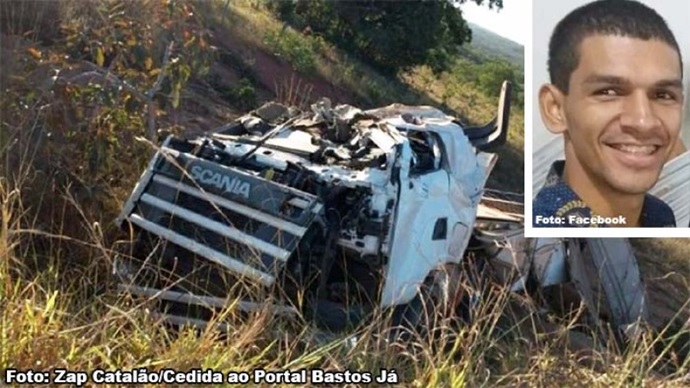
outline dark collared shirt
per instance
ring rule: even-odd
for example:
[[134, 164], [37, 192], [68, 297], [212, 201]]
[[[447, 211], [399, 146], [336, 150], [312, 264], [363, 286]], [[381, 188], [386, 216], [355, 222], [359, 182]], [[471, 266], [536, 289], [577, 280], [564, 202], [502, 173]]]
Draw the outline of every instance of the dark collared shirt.
[[[607, 219], [611, 223], [601, 223], [605, 219], [596, 215], [562, 179], [565, 161], [557, 161], [552, 165], [543, 187], [533, 201], [533, 226], [538, 227], [607, 227], [626, 226], [614, 217]], [[672, 209], [663, 201], [651, 195], [645, 194], [640, 221], [640, 227], [675, 227], [676, 223]]]

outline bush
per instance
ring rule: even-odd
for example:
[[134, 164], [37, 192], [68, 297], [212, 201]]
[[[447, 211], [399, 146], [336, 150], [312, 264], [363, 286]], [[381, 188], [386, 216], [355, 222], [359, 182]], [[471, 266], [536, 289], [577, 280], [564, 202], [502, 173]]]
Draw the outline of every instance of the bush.
[[233, 90], [233, 94], [235, 103], [243, 110], [249, 110], [257, 106], [257, 97], [255, 89], [251, 81], [245, 78], [240, 80], [238, 87]]
[[[312, 40], [307, 37], [304, 37], [294, 32], [287, 32], [285, 28], [283, 31], [270, 32], [266, 34], [264, 39], [266, 44], [279, 56], [283, 57], [286, 61], [293, 65], [295, 69], [303, 73], [308, 73], [314, 71], [316, 67], [315, 51]], [[318, 42], [317, 45], [323, 44]]]
[[[151, 146], [134, 138], [147, 135], [148, 99], [140, 96], [152, 88], [162, 71], [163, 53], [169, 41], [179, 42], [172, 51], [161, 91], [157, 96], [163, 105], [170, 99], [175, 104], [181, 90], [190, 78], [204, 72], [212, 57], [206, 31], [189, 1], [167, 1], [150, 0], [137, 2], [112, 0], [106, 1], [39, 3], [60, 6], [60, 32], [52, 35], [52, 45], [41, 45], [24, 42], [19, 50], [3, 50], [3, 61], [11, 59], [13, 66], [12, 77], [2, 77], [0, 142], [3, 164], [3, 175], [14, 181], [23, 180], [28, 189], [22, 197], [23, 204], [42, 231], [80, 237], [85, 231], [73, 222], [64, 223], [62, 219], [75, 220], [83, 217], [111, 227], [111, 222], [120, 206], [120, 201], [132, 187], [150, 154]], [[64, 206], [69, 197], [80, 203], [79, 213], [73, 213], [74, 206]], [[160, 104], [152, 103], [152, 117], [160, 120]]]

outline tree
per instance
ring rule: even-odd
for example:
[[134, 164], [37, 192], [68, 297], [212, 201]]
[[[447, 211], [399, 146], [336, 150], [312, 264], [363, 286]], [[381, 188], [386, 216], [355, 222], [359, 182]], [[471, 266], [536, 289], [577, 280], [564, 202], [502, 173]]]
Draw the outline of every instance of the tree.
[[477, 85], [480, 90], [486, 95], [496, 97], [500, 96], [501, 86], [504, 80], [510, 81], [513, 86], [513, 103], [521, 105], [523, 100], [522, 95], [522, 87], [523, 81], [520, 76], [522, 74], [514, 66], [502, 60], [490, 60], [477, 67], [478, 72]]
[[[407, 69], [418, 64], [428, 64], [437, 72], [448, 68], [451, 57], [459, 46], [471, 40], [471, 32], [458, 6], [468, 0], [438, 1], [388, 1], [366, 0], [336, 1], [324, 0], [294, 0], [293, 2], [281, 1], [274, 5], [274, 9], [281, 19], [301, 29], [309, 28], [312, 32], [324, 36], [327, 40], [384, 70], [392, 72]], [[491, 8], [502, 8], [502, 0], [470, 0], [480, 5], [487, 4]]]

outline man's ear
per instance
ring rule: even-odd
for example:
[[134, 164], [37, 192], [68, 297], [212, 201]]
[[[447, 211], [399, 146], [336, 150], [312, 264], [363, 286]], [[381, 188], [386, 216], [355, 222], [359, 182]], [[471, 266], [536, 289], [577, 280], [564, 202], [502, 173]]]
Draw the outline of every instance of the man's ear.
[[554, 84], [544, 84], [539, 91], [539, 106], [542, 119], [545, 125], [549, 131], [555, 134], [560, 134], [566, 131], [567, 127], [563, 106], [564, 102], [564, 95]]

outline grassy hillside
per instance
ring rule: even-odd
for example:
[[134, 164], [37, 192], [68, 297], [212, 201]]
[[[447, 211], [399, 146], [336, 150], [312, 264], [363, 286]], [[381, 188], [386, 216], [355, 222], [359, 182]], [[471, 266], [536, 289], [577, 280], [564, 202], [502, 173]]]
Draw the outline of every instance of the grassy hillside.
[[[242, 318], [233, 299], [208, 329], [173, 329], [162, 324], [153, 301], [116, 294], [111, 264], [129, 241], [112, 223], [154, 148], [157, 131], [191, 135], [214, 128], [270, 99], [304, 107], [322, 96], [368, 108], [396, 102], [435, 105], [469, 123], [484, 123], [494, 115], [496, 101], [490, 90], [481, 89], [493, 81], [485, 58], [457, 57], [457, 66], [439, 75], [422, 65], [397, 76], [385, 76], [308, 31], [296, 31], [273, 18], [260, 1], [128, 1], [64, 0], [60, 1], [0, 2], [0, 113], [0, 329], [0, 368], [85, 370], [148, 368], [152, 370], [206, 368], [222, 371], [321, 369], [372, 371], [395, 369], [402, 386], [684, 386], [690, 361], [674, 353], [682, 337], [667, 333], [675, 347], [651, 335], [641, 338], [626, 352], [618, 352], [612, 344], [604, 344], [597, 350], [577, 350], [568, 329], [573, 322], [540, 322], [535, 304], [492, 284], [478, 303], [479, 315], [469, 326], [452, 321], [440, 322], [437, 334], [394, 343], [386, 338], [386, 316], [352, 334], [324, 335], [298, 318], [277, 318], [267, 310]], [[668, 326], [688, 299], [688, 285], [677, 279], [688, 279], [686, 240], [638, 241], [646, 280], [652, 285], [654, 303], [664, 307], [654, 323], [659, 330]], [[522, 191], [524, 112], [519, 104], [512, 109], [509, 142], [503, 150], [490, 185], [508, 190]], [[226, 323], [227, 332], [221, 334], [214, 323]]]
[[494, 33], [476, 24], [468, 23], [472, 31], [472, 40], [468, 47], [462, 48], [471, 51], [475, 51], [486, 56], [498, 58], [509, 62], [521, 68], [524, 68], [524, 47], [519, 44]]

